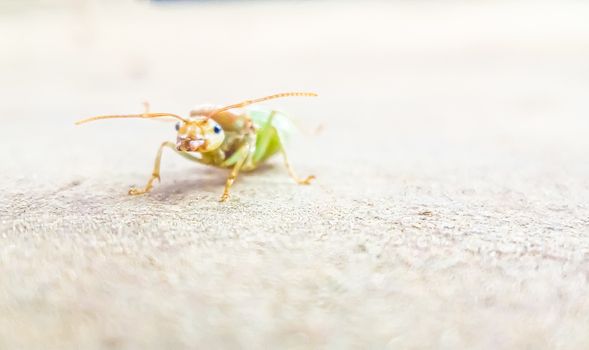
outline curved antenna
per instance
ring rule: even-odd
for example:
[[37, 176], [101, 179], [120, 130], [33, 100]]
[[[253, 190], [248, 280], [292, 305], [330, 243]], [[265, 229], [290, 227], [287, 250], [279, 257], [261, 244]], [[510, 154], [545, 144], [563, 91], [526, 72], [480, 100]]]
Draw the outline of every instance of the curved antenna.
[[319, 96], [315, 93], [311, 92], [289, 92], [285, 93], [280, 93], [263, 97], [261, 98], [254, 99], [242, 101], [242, 102], [222, 107], [214, 111], [208, 117], [212, 117], [217, 114], [230, 109], [238, 108], [246, 106], [260, 102], [272, 99], [287, 97], [299, 96], [303, 96], [312, 97]]
[[78, 125], [98, 120], [107, 119], [112, 119], [133, 118], [144, 118], [148, 119], [153, 118], [168, 117], [172, 117], [180, 120], [186, 123], [189, 121], [177, 115], [169, 113], [145, 113], [143, 114], [117, 115], [111, 115], [97, 116], [88, 118], [75, 122], [76, 125]]

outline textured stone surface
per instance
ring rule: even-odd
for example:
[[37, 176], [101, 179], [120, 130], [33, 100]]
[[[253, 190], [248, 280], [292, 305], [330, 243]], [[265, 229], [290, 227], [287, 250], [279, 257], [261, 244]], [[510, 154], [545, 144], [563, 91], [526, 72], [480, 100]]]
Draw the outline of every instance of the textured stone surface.
[[[589, 347], [589, 34], [589, 6], [581, 2], [542, 2], [465, 3], [456, 2], [342, 3], [220, 3], [161, 5], [115, 2], [28, 6], [21, 4], [4, 5], [0, 22], [0, 96], [0, 140], [0, 349], [103, 348], [387, 348], [580, 349]], [[195, 165], [171, 154], [164, 155], [162, 181], [149, 196], [128, 198], [125, 190], [146, 180], [159, 142], [174, 138], [173, 125], [154, 121], [111, 121], [75, 128], [74, 119], [97, 114], [139, 112], [142, 100], [149, 99], [154, 110], [185, 114], [194, 103], [229, 103], [274, 92], [299, 89], [319, 91], [321, 98], [276, 101], [270, 104], [291, 112], [308, 130], [323, 124], [319, 136], [302, 136], [292, 146], [292, 161], [301, 174], [316, 173], [318, 182], [305, 188], [292, 184], [278, 159], [258, 172], [239, 178], [229, 203], [218, 203], [226, 172]]]

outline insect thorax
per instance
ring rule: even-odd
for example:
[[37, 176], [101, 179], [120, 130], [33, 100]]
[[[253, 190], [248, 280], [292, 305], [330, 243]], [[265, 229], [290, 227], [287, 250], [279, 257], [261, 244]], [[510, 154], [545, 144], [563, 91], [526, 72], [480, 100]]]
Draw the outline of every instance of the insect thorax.
[[197, 105], [192, 108], [190, 112], [190, 117], [207, 116], [211, 114], [211, 113], [221, 107], [222, 106], [211, 104], [200, 104], [202, 105]]

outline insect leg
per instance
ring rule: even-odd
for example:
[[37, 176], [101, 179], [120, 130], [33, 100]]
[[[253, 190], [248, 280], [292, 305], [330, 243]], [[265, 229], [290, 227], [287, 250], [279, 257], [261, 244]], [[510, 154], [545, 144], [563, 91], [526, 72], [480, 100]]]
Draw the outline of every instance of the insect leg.
[[274, 136], [277, 136], [279, 144], [279, 148], [283, 156], [284, 162], [290, 176], [299, 184], [309, 184], [315, 177], [312, 175], [304, 179], [298, 177], [290, 164], [284, 145], [282, 136], [279, 130], [273, 127], [272, 122], [277, 111], [272, 111], [266, 122], [258, 132], [259, 136], [256, 144], [256, 148], [253, 157], [253, 161], [256, 162], [260, 161], [266, 154], [269, 147], [270, 147], [271, 141]]
[[227, 200], [229, 196], [229, 192], [239, 172], [245, 161], [248, 157], [249, 149], [250, 146], [247, 144], [243, 146], [238, 150], [239, 155], [240, 155], [231, 172], [227, 179], [223, 194], [222, 195], [220, 201], [223, 202]]
[[280, 150], [283, 156], [284, 163], [290, 176], [293, 180], [299, 184], [303, 184], [306, 185], [310, 184], [313, 179], [315, 179], [315, 175], [310, 175], [308, 176], [304, 179], [299, 178], [296, 174], [290, 163], [284, 146], [282, 136], [281, 138], [280, 132], [277, 131], [280, 145]]
[[313, 174], [308, 176], [304, 179], [298, 177], [289, 162], [287, 154], [284, 148], [281, 145], [281, 152], [283, 156], [285, 166], [287, 169], [290, 176], [293, 180], [299, 184], [307, 185], [311, 183], [312, 180], [316, 178]]
[[[315, 179], [315, 175], [310, 175], [303, 179], [297, 176], [288, 159], [288, 155], [286, 153], [286, 149], [284, 148], [283, 137], [278, 129], [275, 129], [278, 136], [278, 141], [280, 145], [280, 151], [284, 160], [284, 165], [288, 171], [288, 173], [292, 179], [296, 181], [300, 185], [307, 185], [311, 183], [311, 180]], [[269, 118], [267, 123], [264, 127], [264, 130], [272, 121], [273, 116], [274, 118], [275, 111], [273, 111]]]
[[157, 153], [153, 170], [152, 175], [143, 189], [140, 189], [133, 187], [127, 192], [131, 195], [138, 195], [143, 194], [148, 192], [152, 189], [154, 180], [161, 181], [159, 171], [160, 173], [160, 168], [161, 160], [164, 148], [167, 147], [173, 150], [177, 153], [186, 158], [190, 160], [197, 161], [201, 160], [184, 152], [177, 151], [175, 144], [172, 142], [166, 141], [161, 144], [159, 148]]

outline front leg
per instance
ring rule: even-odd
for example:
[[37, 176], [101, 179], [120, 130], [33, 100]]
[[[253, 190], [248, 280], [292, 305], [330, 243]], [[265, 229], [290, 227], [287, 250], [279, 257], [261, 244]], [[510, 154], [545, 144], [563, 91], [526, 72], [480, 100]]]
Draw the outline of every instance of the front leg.
[[230, 162], [235, 161], [235, 163], [229, 176], [227, 179], [223, 194], [220, 199], [220, 202], [224, 202], [228, 199], [230, 190], [240, 170], [243, 165], [249, 154], [249, 145], [243, 145], [236, 153], [236, 154], [231, 157], [225, 162], [226, 164]]
[[160, 175], [160, 165], [164, 147], [168, 147], [177, 152], [175, 145], [173, 142], [166, 141], [161, 144], [159, 148], [157, 153], [153, 170], [152, 175], [143, 189], [139, 189], [134, 187], [130, 188], [129, 195], [138, 195], [146, 193], [150, 191], [153, 187], [153, 183], [156, 179], [161, 182]]

